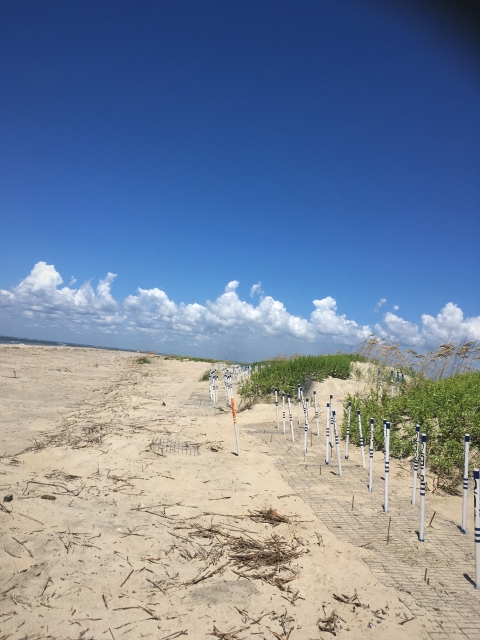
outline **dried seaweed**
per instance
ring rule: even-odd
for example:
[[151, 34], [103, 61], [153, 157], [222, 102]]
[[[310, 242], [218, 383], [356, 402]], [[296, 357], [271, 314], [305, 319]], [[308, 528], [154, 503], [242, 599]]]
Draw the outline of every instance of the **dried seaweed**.
[[290, 518], [279, 513], [275, 508], [269, 507], [268, 509], [264, 509], [253, 511], [255, 512], [250, 513], [250, 519], [256, 522], [271, 524], [272, 526], [276, 526], [282, 523], [290, 524], [292, 522], [291, 518]]

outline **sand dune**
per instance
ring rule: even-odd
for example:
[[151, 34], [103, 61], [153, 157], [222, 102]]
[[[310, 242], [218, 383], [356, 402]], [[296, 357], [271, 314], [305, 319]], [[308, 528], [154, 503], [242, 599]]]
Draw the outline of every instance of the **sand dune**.
[[[132, 354], [86, 349], [0, 346], [2, 454], [0, 465], [1, 496], [13, 494], [13, 501], [1, 503], [0, 638], [174, 638], [186, 635], [195, 638], [325, 638], [329, 637], [368, 638], [427, 638], [434, 621], [430, 612], [421, 608], [412, 596], [382, 583], [371, 571], [364, 559], [374, 552], [339, 540], [283, 478], [269, 444], [284, 436], [274, 431], [272, 406], [261, 405], [238, 415], [242, 453], [237, 458], [230, 412], [213, 409], [208, 396], [208, 383], [197, 381], [207, 365], [154, 358], [150, 364], [139, 365]], [[341, 395], [357, 384], [352, 381], [327, 381], [316, 387], [322, 404], [332, 389], [339, 406]], [[283, 523], [270, 522], [277, 512], [285, 517]]]

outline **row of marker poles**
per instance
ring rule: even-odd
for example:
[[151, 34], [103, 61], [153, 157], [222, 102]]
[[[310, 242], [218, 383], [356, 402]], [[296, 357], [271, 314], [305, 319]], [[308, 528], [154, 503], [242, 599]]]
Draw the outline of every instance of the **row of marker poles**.
[[[419, 446], [421, 446], [420, 465], [420, 514], [419, 541], [424, 543], [425, 535], [425, 504], [426, 482], [426, 447], [427, 437], [426, 433], [420, 434], [420, 426], [416, 424], [415, 437], [415, 450], [413, 470], [413, 486], [412, 505], [416, 505], [416, 495], [419, 457]], [[474, 469], [474, 492], [475, 588], [480, 590], [480, 469]], [[335, 441], [338, 469], [338, 475], [342, 477], [342, 472], [339, 439], [336, 418], [336, 413], [333, 409], [333, 396], [330, 394], [330, 400], [327, 404], [326, 417], [326, 464], [329, 465], [330, 441], [330, 430]], [[384, 420], [384, 456], [385, 472], [384, 495], [384, 512], [388, 512], [389, 508], [390, 436], [390, 423]], [[465, 445], [464, 474], [462, 517], [462, 532], [467, 533], [468, 464], [470, 436], [465, 434]], [[307, 397], [303, 403], [303, 388], [298, 384], [298, 413], [300, 417], [300, 404], [303, 404], [305, 421], [304, 426], [304, 454], [307, 454], [307, 438], [309, 427], [309, 401]], [[373, 491], [374, 419], [370, 418], [369, 466], [369, 492]], [[362, 467], [365, 468], [365, 460], [361, 414], [359, 409], [357, 414], [362, 462]], [[294, 431], [290, 394], [287, 399], [292, 442], [294, 442]], [[351, 404], [349, 401], [347, 419], [347, 442], [345, 458], [348, 459], [348, 443], [350, 432]], [[282, 393], [282, 411], [284, 430], [285, 434], [285, 410], [284, 393]], [[318, 435], [318, 412], [316, 400], [316, 392], [314, 392], [315, 415]], [[276, 403], [276, 420], [278, 428], [278, 404], [277, 389], [275, 389]]]

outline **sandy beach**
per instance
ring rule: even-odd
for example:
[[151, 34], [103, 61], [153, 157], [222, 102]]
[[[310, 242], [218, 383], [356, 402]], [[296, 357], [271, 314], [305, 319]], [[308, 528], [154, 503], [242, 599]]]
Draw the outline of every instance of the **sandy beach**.
[[[274, 425], [274, 406], [260, 405], [238, 414], [241, 454], [236, 456], [231, 414], [222, 399], [221, 409], [212, 409], [207, 382], [198, 381], [208, 364], [154, 357], [149, 364], [139, 364], [133, 353], [62, 347], [0, 346], [0, 494], [14, 499], [0, 503], [0, 639], [41, 638], [161, 638], [193, 637], [297, 639], [342, 638], [429, 638], [440, 617], [405, 590], [394, 587], [370, 569], [375, 557], [375, 548], [342, 540], [287, 481], [280, 463], [283, 455], [300, 454], [302, 432], [296, 425], [297, 441], [293, 446]], [[333, 393], [339, 410], [344, 393], [360, 388], [357, 381], [328, 380], [316, 386], [322, 409], [329, 393]], [[409, 497], [409, 470], [392, 462], [392, 500]], [[455, 517], [460, 499], [433, 497], [429, 507], [446, 517]], [[326, 497], [330, 486], [320, 484], [329, 470], [315, 466], [319, 491]], [[314, 464], [299, 457], [291, 462], [308, 475]], [[311, 435], [311, 450], [320, 456], [325, 439]], [[355, 495], [359, 515], [369, 495]], [[350, 463], [359, 465], [359, 449], [351, 447]], [[382, 487], [378, 487], [376, 511], [380, 511]], [[381, 475], [380, 453], [374, 462]]]

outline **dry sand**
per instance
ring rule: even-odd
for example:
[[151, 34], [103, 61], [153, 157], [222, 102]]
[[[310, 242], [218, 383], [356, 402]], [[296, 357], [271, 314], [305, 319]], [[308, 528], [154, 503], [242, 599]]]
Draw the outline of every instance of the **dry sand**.
[[[60, 347], [0, 346], [0, 438], [0, 497], [13, 493], [13, 501], [0, 503], [0, 638], [162, 638], [190, 637], [306, 639], [333, 638], [428, 638], [429, 614], [411, 619], [409, 595], [381, 584], [363, 560], [370, 552], [338, 540], [282, 478], [263, 440], [249, 432], [245, 425], [264, 422], [271, 427], [274, 409], [264, 404], [238, 415], [242, 454], [236, 457], [231, 414], [212, 408], [208, 395], [208, 383], [198, 381], [207, 364], [154, 358], [150, 364], [139, 365], [131, 353]], [[342, 394], [359, 388], [358, 382], [330, 380], [317, 386], [320, 403], [332, 392], [339, 407]], [[276, 526], [248, 516], [271, 507], [289, 519]], [[391, 491], [408, 491], [408, 478], [400, 476]], [[457, 509], [457, 502], [444, 503], [438, 508]], [[162, 443], [151, 449], [149, 444], [162, 437]]]

